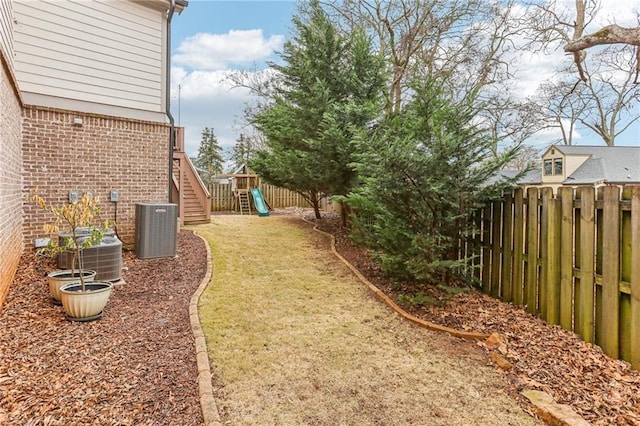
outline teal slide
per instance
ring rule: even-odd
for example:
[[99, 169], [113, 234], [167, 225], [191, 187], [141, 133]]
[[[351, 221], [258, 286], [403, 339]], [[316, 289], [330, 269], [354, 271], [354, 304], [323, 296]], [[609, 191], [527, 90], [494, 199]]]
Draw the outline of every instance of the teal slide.
[[254, 201], [254, 205], [257, 212], [260, 217], [264, 217], [269, 216], [269, 212], [265, 201], [259, 188], [252, 188], [251, 193]]

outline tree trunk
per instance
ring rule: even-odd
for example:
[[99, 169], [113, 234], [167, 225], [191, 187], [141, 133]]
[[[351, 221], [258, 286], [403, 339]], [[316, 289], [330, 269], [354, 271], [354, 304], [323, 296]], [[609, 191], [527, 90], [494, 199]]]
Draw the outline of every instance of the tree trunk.
[[315, 218], [317, 219], [321, 219], [321, 217], [319, 205], [319, 200], [318, 193], [315, 191], [311, 191], [311, 200], [314, 210]]

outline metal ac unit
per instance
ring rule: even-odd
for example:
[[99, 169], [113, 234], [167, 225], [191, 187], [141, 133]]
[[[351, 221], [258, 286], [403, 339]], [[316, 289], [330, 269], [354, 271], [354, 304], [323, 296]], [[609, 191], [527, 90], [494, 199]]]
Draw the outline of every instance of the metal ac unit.
[[[93, 245], [82, 250], [83, 269], [96, 270], [95, 281], [117, 281], [121, 279], [122, 265], [122, 243], [117, 237], [113, 230], [108, 229], [104, 231], [104, 235], [102, 240]], [[63, 252], [58, 255], [58, 267], [62, 269], [71, 269], [73, 254], [72, 252]], [[81, 240], [89, 236], [89, 230], [81, 227], [78, 231]], [[59, 244], [64, 245], [66, 238], [71, 237], [71, 233], [61, 233], [59, 236]]]
[[136, 225], [135, 229], [136, 243], [136, 256], [141, 259], [168, 257], [175, 257], [177, 248], [177, 226], [178, 208], [177, 204], [143, 203], [138, 203], [136, 206]]

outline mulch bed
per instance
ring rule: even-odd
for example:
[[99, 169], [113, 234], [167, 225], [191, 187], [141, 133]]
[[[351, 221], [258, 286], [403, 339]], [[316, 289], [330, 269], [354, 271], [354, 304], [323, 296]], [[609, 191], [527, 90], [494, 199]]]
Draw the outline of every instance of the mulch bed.
[[[336, 217], [327, 216], [318, 222], [318, 228], [336, 236], [336, 250], [358, 269], [373, 283], [407, 311], [422, 319], [461, 330], [500, 334], [505, 342], [492, 349], [510, 362], [513, 367], [505, 371], [515, 390], [530, 389], [542, 390], [553, 396], [556, 402], [569, 405], [586, 420], [595, 425], [640, 425], [640, 372], [631, 369], [628, 363], [610, 358], [596, 345], [585, 343], [575, 334], [556, 326], [551, 326], [519, 307], [496, 300], [477, 291], [470, 291], [455, 295], [424, 283], [398, 283], [388, 279], [380, 268], [363, 249], [353, 245]], [[411, 305], [405, 297], [413, 292], [429, 296], [431, 303], [420, 306]], [[488, 351], [487, 345], [479, 343]]]
[[25, 254], [0, 317], [0, 424], [31, 425], [203, 425], [198, 392], [198, 377], [194, 341], [189, 321], [188, 304], [206, 272], [206, 248], [203, 241], [188, 231], [181, 231], [178, 240], [178, 256], [174, 258], [139, 260], [133, 253], [125, 252], [123, 278], [127, 283], [116, 287], [101, 319], [90, 323], [68, 322], [61, 307], [51, 304], [47, 283], [41, 271], [56, 269], [51, 261], [42, 266], [33, 253]]

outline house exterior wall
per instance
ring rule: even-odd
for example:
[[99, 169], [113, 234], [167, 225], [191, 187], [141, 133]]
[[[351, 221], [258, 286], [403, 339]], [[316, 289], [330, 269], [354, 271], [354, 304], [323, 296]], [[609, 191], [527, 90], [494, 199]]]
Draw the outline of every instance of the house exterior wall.
[[566, 167], [565, 168], [567, 177], [572, 175], [589, 157], [588, 155], [565, 155], [565, 163]]
[[9, 67], [13, 68], [13, 57], [14, 53], [13, 46], [13, 5], [11, 1], [2, 0], [0, 3], [0, 49], [4, 54], [4, 58], [9, 63]]
[[14, 0], [13, 11], [16, 20], [14, 39], [16, 73], [25, 103], [63, 109], [153, 121], [164, 121], [165, 102], [164, 47], [166, 43], [165, 7], [162, 2], [139, 2], [123, 0], [62, 1]]
[[[4, 47], [0, 51], [0, 149], [2, 153], [2, 161], [0, 161], [0, 293], [0, 308], [5, 300], [14, 277], [23, 250], [22, 227], [22, 162], [21, 121], [21, 102], [12, 72], [10, 62], [5, 56]], [[1, 2], [3, 10], [5, 12], [5, 4]], [[0, 27], [6, 25], [3, 20]]]
[[[89, 190], [100, 197], [101, 215], [103, 220], [117, 220], [118, 235], [126, 246], [132, 246], [135, 241], [135, 204], [142, 202], [168, 202], [168, 162], [169, 126], [163, 123], [135, 120], [27, 105], [24, 109], [23, 140], [24, 156], [24, 180], [25, 192], [37, 187], [46, 200], [57, 204], [68, 200], [69, 191], [78, 191], [80, 195]], [[24, 236], [27, 247], [33, 245], [34, 239], [46, 236], [41, 228], [48, 221], [46, 213], [27, 203], [24, 210], [25, 216]], [[119, 190], [120, 201], [116, 204], [109, 201], [110, 190]], [[82, 119], [82, 125], [74, 124], [74, 119]]]

